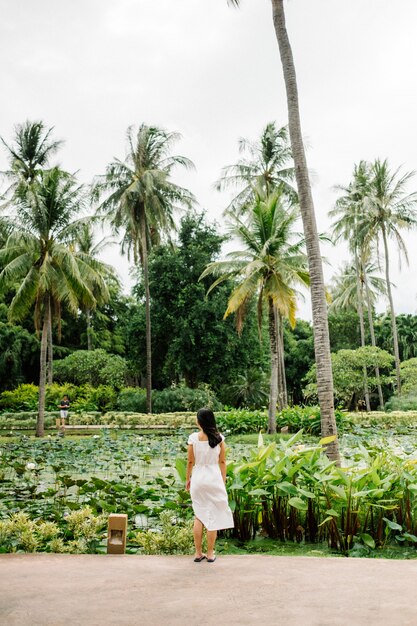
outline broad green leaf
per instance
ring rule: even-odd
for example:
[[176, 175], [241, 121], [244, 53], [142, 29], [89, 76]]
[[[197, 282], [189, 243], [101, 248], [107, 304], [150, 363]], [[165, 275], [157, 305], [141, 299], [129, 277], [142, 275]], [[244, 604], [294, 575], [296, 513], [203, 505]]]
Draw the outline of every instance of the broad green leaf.
[[397, 523], [392, 521], [385, 517], [383, 518], [389, 528], [393, 530], [397, 530], [402, 531], [402, 526]]
[[364, 533], [360, 535], [360, 536], [364, 544], [373, 549], [375, 549], [375, 542], [373, 538], [369, 534], [365, 533]]
[[307, 511], [308, 507], [307, 503], [300, 498], [298, 497], [293, 497], [288, 500], [288, 504], [298, 510], [303, 511]]

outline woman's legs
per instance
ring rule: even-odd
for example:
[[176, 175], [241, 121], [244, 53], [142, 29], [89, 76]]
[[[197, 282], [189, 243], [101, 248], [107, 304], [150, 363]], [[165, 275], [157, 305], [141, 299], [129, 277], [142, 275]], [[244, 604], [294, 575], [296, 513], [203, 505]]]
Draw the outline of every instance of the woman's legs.
[[213, 559], [214, 557], [214, 549], [217, 536], [217, 530], [213, 530], [215, 531], [207, 531], [207, 558], [209, 559]]
[[195, 547], [195, 556], [198, 557], [202, 556], [202, 545], [203, 529], [203, 525], [200, 520], [196, 519], [195, 517], [193, 530]]

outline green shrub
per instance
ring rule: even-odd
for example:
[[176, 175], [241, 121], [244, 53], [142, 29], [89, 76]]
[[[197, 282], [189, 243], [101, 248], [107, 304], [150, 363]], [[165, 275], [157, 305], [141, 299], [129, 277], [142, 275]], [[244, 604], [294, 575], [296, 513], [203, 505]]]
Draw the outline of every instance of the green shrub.
[[[168, 413], [182, 411], [197, 411], [200, 407], [208, 406], [216, 410], [220, 409], [221, 405], [214, 393], [208, 385], [201, 385], [195, 389], [188, 388], [184, 385], [178, 385], [162, 390], [154, 390], [152, 393], [152, 409], [154, 413]], [[118, 408], [122, 411], [137, 412], [142, 413], [146, 412], [146, 390], [139, 388], [123, 388], [119, 394], [117, 401]]]
[[21, 384], [16, 389], [9, 391], [3, 391], [0, 395], [0, 409], [7, 409], [14, 411], [36, 410], [38, 405], [38, 386], [31, 384]]
[[225, 434], [242, 434], [258, 432], [261, 430], [265, 432], [267, 430], [268, 420], [267, 413], [264, 411], [251, 411], [244, 409], [236, 409], [225, 412], [218, 412], [216, 415], [216, 420], [219, 430]]
[[169, 511], [163, 511], [160, 516], [160, 529], [156, 530], [138, 531], [131, 542], [138, 544], [142, 553], [150, 555], [175, 554], [189, 554], [193, 552], [194, 546], [192, 522], [181, 522], [173, 517]]
[[386, 402], [385, 406], [385, 410], [389, 412], [394, 411], [417, 411], [417, 393], [415, 392], [404, 395], [398, 396], [393, 396]]
[[141, 388], [128, 387], [121, 390], [118, 396], [117, 401], [117, 409], [128, 412], [135, 413], [135, 412], [142, 413], [146, 413], [146, 390]]
[[125, 383], [127, 371], [127, 363], [125, 359], [117, 355], [110, 354], [101, 348], [96, 350], [78, 350], [67, 357], [54, 363], [54, 375], [57, 381], [72, 383], [78, 385], [82, 385], [89, 384], [95, 387], [102, 385], [107, 385], [117, 389], [121, 389]]

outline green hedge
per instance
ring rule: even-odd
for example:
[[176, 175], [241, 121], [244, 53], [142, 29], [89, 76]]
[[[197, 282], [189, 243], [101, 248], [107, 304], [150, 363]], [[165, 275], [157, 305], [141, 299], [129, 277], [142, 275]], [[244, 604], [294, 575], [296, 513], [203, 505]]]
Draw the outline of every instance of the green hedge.
[[[71, 402], [71, 412], [84, 412], [99, 411], [103, 413], [111, 411], [119, 411], [131, 413], [146, 413], [146, 391], [141, 388], [125, 388], [118, 392], [110, 385], [100, 385], [96, 387], [86, 384], [79, 386], [68, 384], [55, 384], [47, 386], [45, 407], [48, 412], [56, 410], [64, 394], [68, 395]], [[209, 406], [215, 410], [220, 410], [222, 406], [211, 389], [206, 385], [202, 385], [195, 389], [186, 388], [183, 384], [160, 391], [156, 390], [152, 392], [153, 413], [168, 413], [182, 411], [196, 411], [203, 406]], [[38, 386], [30, 384], [24, 384], [11, 391], [6, 391], [0, 394], [0, 411], [7, 412], [36, 411], [38, 407]]]
[[[193, 428], [196, 423], [196, 413], [184, 411], [148, 414], [144, 413], [120, 411], [110, 411], [103, 414], [99, 412], [90, 411], [77, 413], [70, 412], [69, 424], [74, 425], [105, 425], [129, 428], [138, 426], [144, 428], [157, 426], [167, 428]], [[216, 415], [219, 430], [226, 435], [267, 432], [268, 420], [266, 411], [254, 411], [234, 409], [229, 411], [218, 411]], [[289, 432], [296, 432], [302, 428], [307, 434], [320, 435], [320, 411], [318, 407], [294, 407], [277, 414], [277, 429], [288, 427]], [[34, 429], [36, 424], [36, 412], [22, 412], [18, 413], [3, 413], [0, 417], [0, 429], [6, 429]], [[55, 427], [55, 419], [60, 414], [56, 411], [46, 413], [45, 420], [46, 428]], [[345, 422], [341, 413], [337, 411], [336, 416], [339, 430], [342, 430]]]

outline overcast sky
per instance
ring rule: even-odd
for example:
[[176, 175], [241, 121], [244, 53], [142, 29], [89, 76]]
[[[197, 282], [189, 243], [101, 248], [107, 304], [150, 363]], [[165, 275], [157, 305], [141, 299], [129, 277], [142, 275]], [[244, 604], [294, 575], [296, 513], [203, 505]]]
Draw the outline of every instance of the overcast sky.
[[[0, 0], [0, 136], [11, 139], [14, 125], [28, 119], [41, 119], [49, 126], [55, 126], [55, 136], [66, 141], [58, 159], [66, 169], [79, 172], [80, 181], [89, 182], [114, 156], [125, 157], [125, 128], [142, 122], [163, 126], [184, 135], [176, 150], [194, 160], [196, 172], [178, 173], [175, 180], [191, 189], [208, 215], [220, 222], [229, 197], [215, 192], [212, 186], [223, 166], [237, 161], [237, 141], [240, 136], [256, 139], [267, 122], [287, 123], [285, 93], [269, 0], [243, 0], [240, 11], [230, 9], [225, 0]], [[329, 223], [326, 215], [336, 199], [332, 186], [349, 182], [354, 163], [361, 159], [388, 158], [393, 167], [403, 165], [405, 171], [417, 169], [416, 125], [417, 103], [416, 63], [417, 59], [417, 0], [291, 0], [286, 4], [287, 24], [295, 58], [300, 95], [303, 133], [307, 142], [309, 167], [315, 172], [314, 193], [319, 230], [325, 233]], [[416, 313], [417, 233], [406, 235], [411, 265], [398, 272], [397, 255], [392, 247], [393, 277], [397, 312]], [[106, 255], [117, 268], [127, 289], [130, 284], [127, 261], [115, 249]], [[344, 247], [322, 249], [335, 269], [348, 257]], [[310, 303], [300, 304], [300, 317], [310, 318]], [[5, 153], [0, 153], [0, 170], [6, 167]], [[334, 269], [328, 267], [325, 272], [328, 279]], [[381, 302], [378, 309], [385, 310], [386, 302]]]

